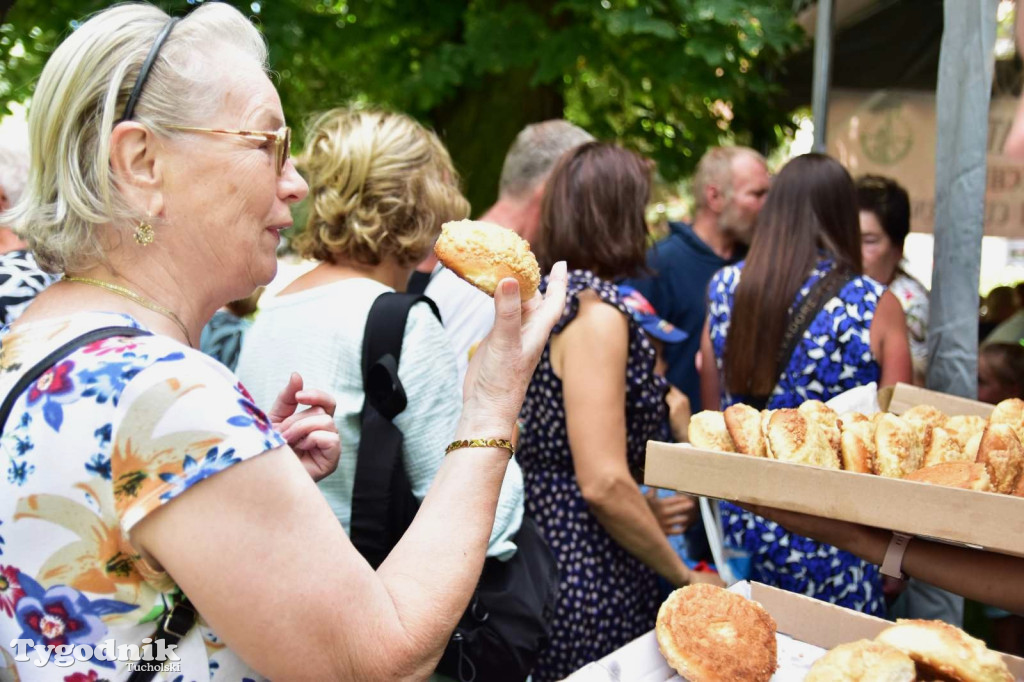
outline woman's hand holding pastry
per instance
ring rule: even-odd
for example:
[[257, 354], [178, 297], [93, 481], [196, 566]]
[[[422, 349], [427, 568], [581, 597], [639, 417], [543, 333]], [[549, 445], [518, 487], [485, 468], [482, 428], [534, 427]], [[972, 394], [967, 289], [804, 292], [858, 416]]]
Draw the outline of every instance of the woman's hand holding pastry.
[[527, 301], [521, 302], [518, 281], [510, 278], [503, 279], [495, 291], [495, 322], [492, 331], [480, 344], [469, 365], [464, 386], [463, 430], [474, 437], [508, 438], [519, 413], [527, 388], [553, 326], [560, 318], [564, 310], [567, 282], [567, 268], [563, 261], [552, 266], [546, 293], [543, 298], [538, 291]]
[[[276, 399], [268, 415], [272, 424], [290, 446], [314, 481], [318, 481], [332, 473], [337, 468], [341, 451], [340, 437], [333, 418], [336, 406], [334, 397], [323, 391], [312, 389], [303, 389], [303, 380], [299, 374], [292, 372], [288, 383]], [[306, 405], [307, 409], [296, 411], [300, 405]]]

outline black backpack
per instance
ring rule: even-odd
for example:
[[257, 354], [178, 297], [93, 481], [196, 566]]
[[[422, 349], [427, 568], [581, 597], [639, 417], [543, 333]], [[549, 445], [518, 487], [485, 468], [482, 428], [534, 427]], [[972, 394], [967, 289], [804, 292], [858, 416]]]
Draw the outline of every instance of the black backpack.
[[[407, 317], [413, 305], [423, 300], [441, 320], [435, 304], [424, 295], [389, 293], [377, 297], [366, 322], [362, 356], [365, 399], [361, 415], [362, 422], [352, 501], [350, 538], [355, 546], [374, 568], [378, 567], [411, 523], [419, 506], [402, 465], [402, 433], [391, 421], [406, 408], [407, 399], [397, 373]], [[461, 682], [520, 682], [528, 676], [549, 638], [559, 583], [556, 561], [534, 521], [526, 516], [514, 540], [518, 549], [513, 557], [505, 562], [488, 557], [470, 604], [453, 633], [436, 670]]]

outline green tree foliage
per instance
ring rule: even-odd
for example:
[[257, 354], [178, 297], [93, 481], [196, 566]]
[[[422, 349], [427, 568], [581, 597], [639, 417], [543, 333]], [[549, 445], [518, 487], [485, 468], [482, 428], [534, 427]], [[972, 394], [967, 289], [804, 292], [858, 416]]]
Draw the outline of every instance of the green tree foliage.
[[[444, 137], [466, 183], [477, 213], [492, 202], [503, 156], [515, 134], [529, 122], [563, 115], [604, 139], [616, 139], [656, 160], [662, 178], [673, 180], [687, 175], [706, 148], [727, 139], [767, 148], [790, 126], [789, 117], [774, 104], [777, 88], [772, 79], [784, 57], [805, 39], [793, 21], [792, 0], [431, 0], [263, 0], [230, 3], [252, 16], [269, 40], [271, 61], [289, 120], [299, 123], [312, 111], [356, 100], [404, 110], [433, 126]], [[0, 106], [26, 99], [48, 54], [81, 18], [111, 3], [97, 0], [16, 0], [0, 32]], [[156, 3], [179, 15], [195, 5], [196, 1], [172, 0]]]

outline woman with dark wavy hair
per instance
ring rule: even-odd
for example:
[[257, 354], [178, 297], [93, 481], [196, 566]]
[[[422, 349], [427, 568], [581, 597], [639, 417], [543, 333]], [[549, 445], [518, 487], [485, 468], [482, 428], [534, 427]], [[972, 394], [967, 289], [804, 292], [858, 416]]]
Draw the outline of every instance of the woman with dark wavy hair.
[[653, 628], [660, 602], [656, 576], [660, 574], [677, 587], [706, 576], [691, 572], [672, 548], [640, 490], [633, 472], [643, 463], [647, 439], [667, 439], [666, 379], [655, 374], [655, 349], [631, 313], [615, 283], [644, 267], [647, 229], [643, 212], [649, 197], [650, 167], [640, 156], [611, 144], [588, 142], [563, 156], [549, 179], [543, 201], [538, 252], [541, 265], [564, 260], [571, 270], [566, 307], [531, 382], [521, 415], [523, 430], [517, 455], [524, 474], [527, 514], [535, 519], [557, 559], [561, 581], [550, 641], [531, 677], [536, 681], [559, 680]]
[[[702, 341], [702, 396], [705, 405], [746, 403], [769, 409], [793, 408], [810, 399], [825, 401], [849, 389], [872, 382], [884, 385], [911, 381], [912, 373], [904, 314], [898, 300], [881, 285], [863, 275], [857, 201], [853, 181], [840, 163], [823, 154], [808, 154], [793, 159], [778, 174], [758, 219], [747, 260], [720, 270], [709, 284], [709, 314]], [[884, 602], [877, 568], [833, 547], [788, 533], [777, 525], [726, 503], [722, 505], [726, 542], [751, 554], [752, 579], [869, 613], [884, 614]], [[792, 344], [790, 356], [782, 358], [787, 325], [805, 301], [819, 298], [818, 306], [808, 306], [809, 326]]]

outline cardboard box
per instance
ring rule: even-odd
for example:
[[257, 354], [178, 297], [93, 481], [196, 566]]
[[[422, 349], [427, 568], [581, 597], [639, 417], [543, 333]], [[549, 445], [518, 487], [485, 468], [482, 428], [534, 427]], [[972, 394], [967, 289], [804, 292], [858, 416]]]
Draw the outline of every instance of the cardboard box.
[[688, 446], [650, 441], [647, 450], [644, 484], [724, 500], [744, 502], [853, 522], [876, 527], [1024, 557], [1024, 498], [959, 489], [734, 454], [696, 449]]
[[[778, 631], [800, 642], [817, 646], [827, 650], [840, 644], [861, 639], [871, 639], [893, 623], [814, 599], [757, 583], [743, 582], [729, 588], [759, 602], [776, 620]], [[663, 682], [682, 679], [667, 664], [658, 649], [655, 635], [652, 631], [596, 662], [590, 664], [568, 678], [567, 682]], [[796, 662], [783, 662], [780, 642], [780, 668], [774, 679], [799, 679], [802, 674]], [[1004, 655], [1003, 657], [1016, 680], [1024, 680], [1024, 659]], [[808, 667], [816, 660], [815, 656], [803, 662]]]
[[[740, 455], [697, 449], [688, 445], [648, 442], [644, 484], [719, 499], [750, 503], [848, 521], [934, 539], [1024, 557], [1024, 498], [973, 491]], [[899, 413], [924, 400], [953, 415], [972, 408], [976, 414], [993, 406], [899, 384], [890, 395], [879, 395], [880, 402]]]
[[916, 405], [925, 404], [934, 406], [949, 416], [958, 415], [973, 415], [988, 418], [993, 410], [994, 406], [990, 404], [938, 392], [903, 383], [899, 383], [892, 387], [883, 388], [878, 391], [878, 399], [882, 409], [900, 415]]

